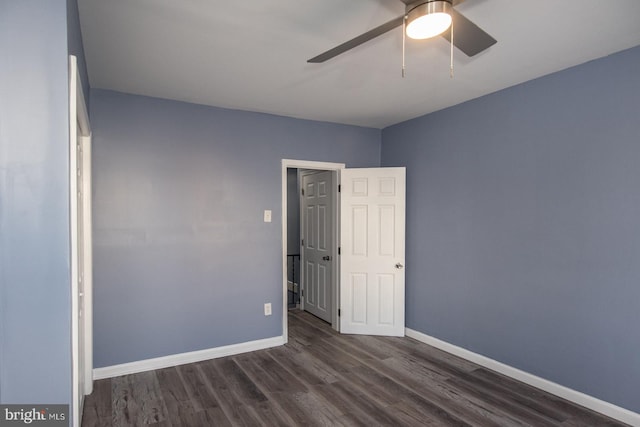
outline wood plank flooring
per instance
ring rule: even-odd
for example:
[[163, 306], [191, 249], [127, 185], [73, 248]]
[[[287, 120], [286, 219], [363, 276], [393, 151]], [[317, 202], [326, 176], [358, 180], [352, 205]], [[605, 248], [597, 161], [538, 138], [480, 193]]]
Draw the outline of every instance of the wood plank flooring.
[[102, 426], [375, 426], [619, 426], [623, 424], [409, 338], [398, 338], [339, 335], [329, 325], [307, 313], [294, 310], [289, 312], [289, 344], [280, 347], [170, 368], [96, 381], [93, 394], [86, 398], [82, 426]]

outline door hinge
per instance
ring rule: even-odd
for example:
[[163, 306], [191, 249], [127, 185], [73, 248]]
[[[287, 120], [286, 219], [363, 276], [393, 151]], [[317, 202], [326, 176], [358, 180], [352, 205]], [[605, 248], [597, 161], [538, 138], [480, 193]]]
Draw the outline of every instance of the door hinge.
[[301, 195], [305, 196], [304, 195], [304, 189], [301, 189]]
[[341, 249], [342, 248], [338, 247], [338, 255], [341, 255]]
[[341, 190], [341, 186], [339, 183], [338, 187], [338, 191], [340, 194]]
[[305, 247], [304, 246], [304, 239], [302, 239], [301, 242], [301, 246]]
[[341, 315], [341, 309], [338, 309], [338, 317], [342, 316]]
[[304, 291], [302, 288], [301, 293], [301, 297], [304, 297]]

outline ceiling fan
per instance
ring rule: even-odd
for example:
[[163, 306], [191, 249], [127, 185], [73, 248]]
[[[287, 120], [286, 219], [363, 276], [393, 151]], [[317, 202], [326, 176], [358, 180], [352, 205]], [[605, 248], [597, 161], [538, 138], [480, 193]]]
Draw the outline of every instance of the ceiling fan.
[[424, 39], [440, 34], [451, 43], [451, 31], [445, 31], [452, 26], [453, 36], [453, 45], [470, 57], [482, 52], [497, 42], [496, 40], [471, 21], [453, 8], [464, 0], [400, 0], [406, 5], [404, 14], [308, 60], [307, 63], [322, 63], [383, 34], [399, 26], [404, 26], [406, 35], [411, 38]]

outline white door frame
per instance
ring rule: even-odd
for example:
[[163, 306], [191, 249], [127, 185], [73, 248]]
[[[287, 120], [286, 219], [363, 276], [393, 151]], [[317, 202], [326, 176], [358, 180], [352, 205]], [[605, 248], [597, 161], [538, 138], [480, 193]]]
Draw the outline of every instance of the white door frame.
[[[78, 404], [84, 395], [91, 393], [93, 388], [92, 343], [92, 268], [91, 175], [91, 131], [88, 112], [86, 107], [81, 80], [77, 66], [77, 60], [76, 56], [69, 56], [69, 178], [71, 277], [71, 327], [72, 359], [72, 402], [73, 426], [80, 426], [82, 409]], [[82, 191], [85, 196], [83, 200], [84, 219], [83, 223], [84, 237], [82, 244], [84, 255], [84, 312], [83, 361], [78, 360], [80, 342], [78, 318], [79, 301], [78, 292], [78, 249], [77, 240], [78, 230], [77, 226], [78, 210], [77, 191]], [[77, 172], [78, 162], [82, 162], [85, 174], [82, 184], [82, 188], [78, 188], [77, 181]], [[80, 391], [79, 380], [81, 373], [84, 377], [84, 389]], [[77, 145], [79, 141], [82, 149], [82, 156], [77, 156]]]
[[[343, 163], [320, 162], [300, 160], [282, 159], [282, 174], [281, 178], [282, 190], [282, 267], [283, 293], [283, 316], [282, 320], [284, 341], [288, 343], [288, 324], [287, 320], [288, 304], [288, 290], [287, 281], [288, 277], [287, 246], [287, 169], [305, 169], [339, 171], [347, 166]], [[339, 303], [338, 299], [339, 291], [339, 285], [337, 277], [339, 270], [339, 257], [336, 255], [336, 262], [334, 266], [334, 278], [332, 281], [334, 285], [333, 294], [333, 316], [332, 327], [339, 331], [339, 322], [338, 311]], [[334, 245], [335, 253], [337, 254], [338, 237], [339, 229], [336, 217], [336, 221]], [[337, 185], [340, 183], [338, 178], [334, 183], [336, 199], [340, 200], [337, 194]], [[336, 211], [339, 211], [338, 201], [336, 201]]]

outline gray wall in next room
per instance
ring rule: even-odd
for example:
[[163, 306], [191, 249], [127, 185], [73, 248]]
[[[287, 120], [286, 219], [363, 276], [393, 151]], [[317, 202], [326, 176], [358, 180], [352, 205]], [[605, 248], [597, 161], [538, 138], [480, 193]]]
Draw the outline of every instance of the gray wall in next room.
[[[298, 186], [297, 169], [288, 169], [287, 174], [287, 238], [287, 250], [288, 254], [300, 254], [300, 230], [299, 205], [300, 199]], [[288, 260], [289, 276], [289, 280], [299, 283], [300, 272], [299, 257], [290, 257]]]

